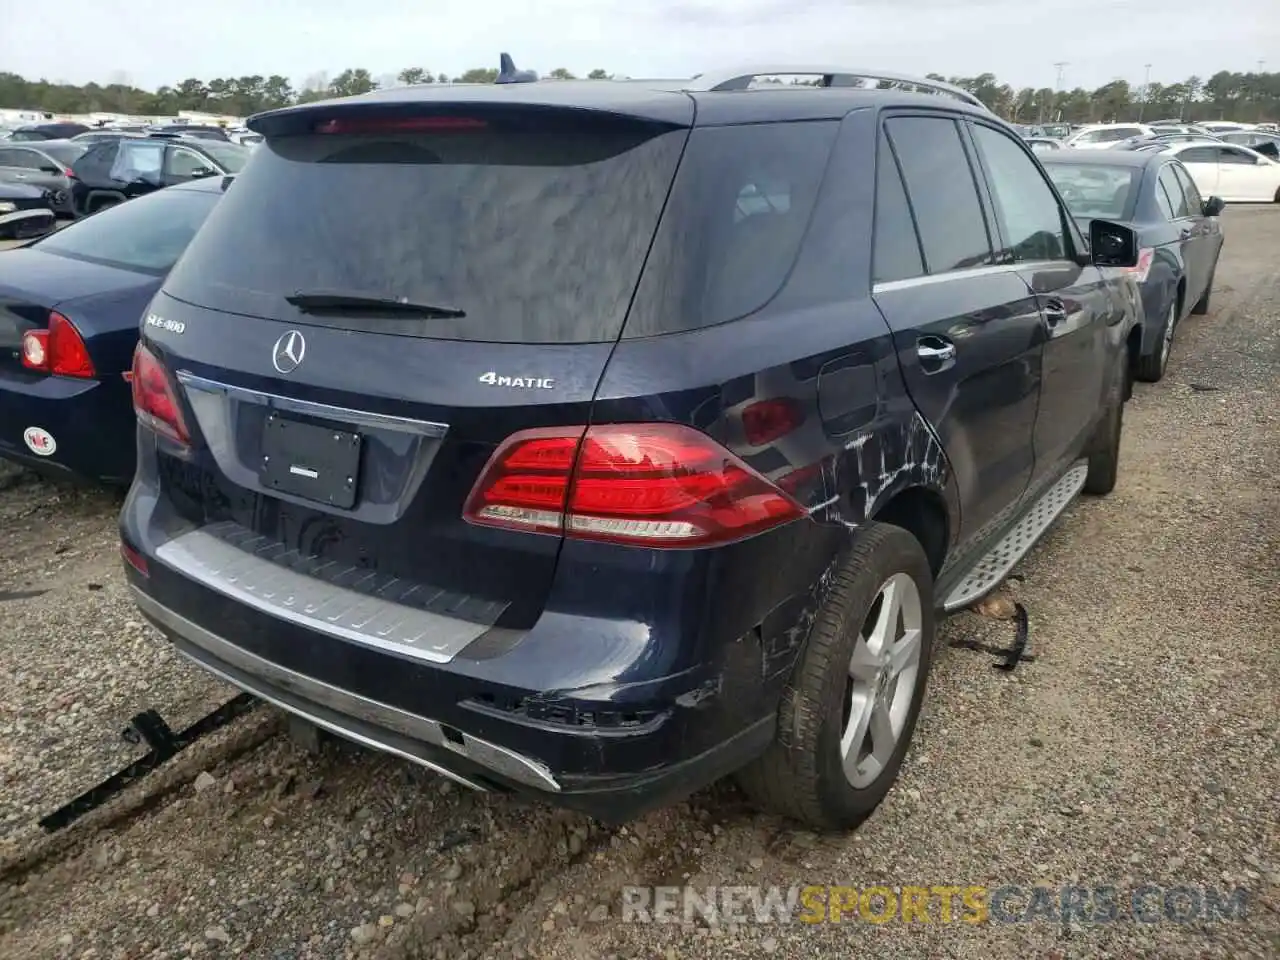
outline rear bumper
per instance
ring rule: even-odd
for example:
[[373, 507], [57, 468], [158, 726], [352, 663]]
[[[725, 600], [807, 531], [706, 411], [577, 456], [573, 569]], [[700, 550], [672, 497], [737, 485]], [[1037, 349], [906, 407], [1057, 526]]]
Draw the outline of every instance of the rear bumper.
[[[475, 789], [517, 792], [609, 822], [621, 822], [680, 799], [746, 764], [764, 749], [774, 736], [778, 695], [788, 670], [763, 670], [762, 648], [754, 631], [727, 644], [703, 644], [706, 637], [668, 632], [667, 624], [618, 621], [548, 611], [533, 628], [521, 634], [496, 628], [454, 654], [435, 660], [379, 644], [372, 625], [360, 636], [350, 635], [359, 625], [344, 614], [326, 626], [304, 612], [316, 602], [286, 575], [271, 582], [212, 578], [180, 551], [165, 548], [180, 542], [192, 527], [172, 508], [145, 452], [120, 519], [122, 539], [147, 560], [147, 574], [125, 566], [141, 612], [191, 661], [226, 681], [340, 736], [419, 764]], [[660, 654], [678, 649], [697, 650], [696, 666], [681, 665]], [[366, 619], [378, 617], [377, 607], [364, 607]]]
[[[345, 739], [413, 762], [474, 790], [524, 793], [612, 824], [630, 820], [653, 808], [671, 803], [745, 765], [765, 748], [774, 735], [774, 715], [768, 715], [702, 753], [639, 770], [559, 773], [537, 758], [452, 725], [358, 694], [273, 662], [248, 651], [156, 601], [138, 582], [140, 578], [130, 569], [135, 600], [144, 616], [165, 634], [183, 656], [201, 668], [236, 687]], [[544, 740], [573, 735], [543, 732]], [[638, 736], [658, 739], [652, 732]]]
[[[11, 368], [0, 372], [0, 456], [50, 474], [70, 474], [93, 480], [125, 483], [133, 474], [136, 457], [134, 419], [128, 387], [121, 378], [85, 380], [73, 378], [37, 375]], [[57, 448], [49, 455], [37, 455], [26, 444], [23, 433], [30, 427], [42, 428], [53, 437]]]

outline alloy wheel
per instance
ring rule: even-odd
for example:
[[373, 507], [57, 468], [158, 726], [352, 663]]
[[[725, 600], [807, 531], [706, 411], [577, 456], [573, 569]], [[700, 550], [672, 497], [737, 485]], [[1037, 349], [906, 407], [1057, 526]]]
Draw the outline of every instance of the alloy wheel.
[[923, 622], [920, 592], [914, 580], [903, 572], [890, 577], [880, 588], [856, 640], [848, 669], [849, 674], [840, 749], [844, 774], [854, 788], [864, 789], [878, 778], [892, 758], [912, 708], [922, 651]]

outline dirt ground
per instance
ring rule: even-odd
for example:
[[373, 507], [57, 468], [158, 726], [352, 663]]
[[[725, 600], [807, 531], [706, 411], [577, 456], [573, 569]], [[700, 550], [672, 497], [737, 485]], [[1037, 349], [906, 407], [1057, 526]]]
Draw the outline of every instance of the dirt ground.
[[[281, 734], [280, 718], [264, 707], [193, 747], [110, 806], [51, 836], [34, 822], [142, 752], [119, 737], [132, 714], [153, 707], [176, 729], [234, 694], [183, 663], [133, 613], [118, 568], [114, 531], [119, 495], [61, 487], [0, 466], [0, 956], [28, 958], [495, 958], [968, 957], [998, 960], [1033, 957], [1276, 957], [1280, 951], [1280, 649], [1272, 632], [1279, 620], [1280, 502], [1280, 208], [1230, 208], [1211, 314], [1184, 323], [1165, 382], [1139, 386], [1126, 418], [1120, 485], [1110, 498], [1080, 501], [1017, 571], [1005, 590], [1029, 610], [1031, 661], [1000, 673], [989, 654], [953, 644], [972, 638], [1008, 643], [1013, 625], [964, 612], [946, 623], [915, 745], [886, 804], [852, 836], [818, 836], [751, 812], [728, 784], [618, 830], [512, 798], [473, 794], [396, 761], [335, 743], [310, 756]], [[1211, 921], [1178, 913], [1100, 923], [1056, 916], [1025, 922], [904, 922], [651, 924], [622, 920], [623, 888], [635, 886], [986, 886], [1116, 886], [1123, 904], [1141, 885], [1247, 891], [1245, 915]]]

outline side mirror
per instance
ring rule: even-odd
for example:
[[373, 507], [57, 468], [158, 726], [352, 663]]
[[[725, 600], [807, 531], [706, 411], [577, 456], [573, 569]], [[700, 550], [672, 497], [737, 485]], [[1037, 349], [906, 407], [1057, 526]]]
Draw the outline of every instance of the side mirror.
[[1090, 222], [1089, 235], [1091, 258], [1094, 265], [1101, 267], [1132, 267], [1137, 265], [1139, 256], [1139, 246], [1137, 233], [1130, 228], [1117, 223], [1095, 219]]
[[1220, 215], [1226, 206], [1225, 202], [1221, 197], [1215, 196], [1210, 196], [1202, 202], [1203, 215], [1207, 217], [1215, 217]]
[[216, 171], [211, 168], [205, 167], [200, 167], [191, 171], [190, 176], [191, 179], [200, 179], [214, 175]]

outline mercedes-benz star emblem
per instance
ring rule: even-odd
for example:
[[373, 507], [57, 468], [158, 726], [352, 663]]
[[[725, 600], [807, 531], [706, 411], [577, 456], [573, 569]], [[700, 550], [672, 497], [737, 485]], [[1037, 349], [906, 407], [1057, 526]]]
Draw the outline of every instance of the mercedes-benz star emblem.
[[274, 345], [272, 358], [274, 367], [279, 373], [287, 375], [295, 370], [301, 363], [305, 355], [306, 345], [305, 339], [301, 333], [295, 330], [291, 330], [281, 336]]

